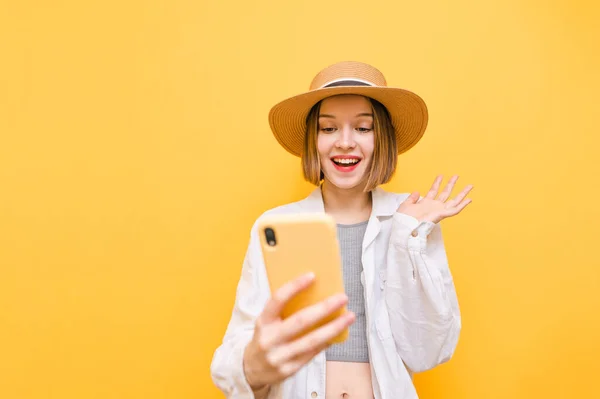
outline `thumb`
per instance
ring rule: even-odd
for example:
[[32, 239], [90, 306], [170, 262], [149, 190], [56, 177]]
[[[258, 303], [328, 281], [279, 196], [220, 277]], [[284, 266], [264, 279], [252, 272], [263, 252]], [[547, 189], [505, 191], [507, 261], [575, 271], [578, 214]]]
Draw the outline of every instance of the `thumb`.
[[398, 211], [399, 211], [408, 205], [411, 205], [416, 203], [420, 198], [420, 196], [418, 192], [413, 192], [401, 203], [398, 209]]
[[408, 196], [404, 202], [405, 203], [410, 204], [414, 204], [419, 200], [420, 196], [418, 192], [412, 192], [409, 197]]

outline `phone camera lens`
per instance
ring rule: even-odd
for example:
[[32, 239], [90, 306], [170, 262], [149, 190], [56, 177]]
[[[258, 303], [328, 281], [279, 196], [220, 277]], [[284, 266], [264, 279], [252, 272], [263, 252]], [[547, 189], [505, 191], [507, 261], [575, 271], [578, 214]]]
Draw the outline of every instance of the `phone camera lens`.
[[271, 246], [275, 246], [276, 244], [276, 240], [274, 231], [270, 228], [266, 228], [265, 231], [265, 235], [267, 243]]

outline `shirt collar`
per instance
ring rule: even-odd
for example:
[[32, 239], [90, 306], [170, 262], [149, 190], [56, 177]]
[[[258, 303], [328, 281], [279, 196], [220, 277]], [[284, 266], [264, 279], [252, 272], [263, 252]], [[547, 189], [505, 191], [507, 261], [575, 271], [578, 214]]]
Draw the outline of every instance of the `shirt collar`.
[[[372, 216], [382, 217], [385, 216], [393, 216], [399, 205], [398, 200], [394, 194], [386, 191], [379, 187], [377, 187], [372, 192], [373, 203]], [[317, 213], [324, 212], [324, 205], [322, 195], [321, 187], [319, 186], [311, 192], [311, 194], [301, 202], [302, 207], [309, 212], [315, 212]]]

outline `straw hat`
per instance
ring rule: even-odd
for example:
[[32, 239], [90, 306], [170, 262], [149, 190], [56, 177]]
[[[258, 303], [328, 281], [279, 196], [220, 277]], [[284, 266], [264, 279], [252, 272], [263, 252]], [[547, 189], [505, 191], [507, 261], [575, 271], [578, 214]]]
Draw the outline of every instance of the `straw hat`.
[[373, 66], [359, 62], [340, 62], [325, 68], [315, 76], [310, 86], [309, 91], [284, 100], [273, 107], [269, 114], [269, 122], [273, 133], [278, 142], [290, 153], [297, 156], [301, 156], [303, 149], [303, 142], [306, 130], [306, 119], [311, 108], [320, 101], [330, 96], [342, 94], [351, 94], [362, 95], [377, 100], [387, 108], [396, 133], [399, 155], [412, 147], [421, 139], [427, 126], [428, 114], [424, 101], [417, 95], [404, 89], [388, 87], [385, 78], [381, 72]]

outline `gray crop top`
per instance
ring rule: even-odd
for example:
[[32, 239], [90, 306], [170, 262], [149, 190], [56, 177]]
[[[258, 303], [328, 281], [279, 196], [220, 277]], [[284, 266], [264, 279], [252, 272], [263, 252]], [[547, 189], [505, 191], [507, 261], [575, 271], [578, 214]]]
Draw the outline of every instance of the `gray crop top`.
[[342, 260], [345, 292], [348, 297], [347, 309], [356, 315], [355, 322], [350, 326], [348, 339], [342, 343], [331, 345], [326, 351], [326, 361], [358, 362], [369, 362], [369, 356], [367, 344], [365, 306], [363, 288], [361, 281], [361, 274], [363, 267], [361, 259], [363, 238], [367, 227], [367, 221], [351, 225], [337, 225], [337, 232]]

